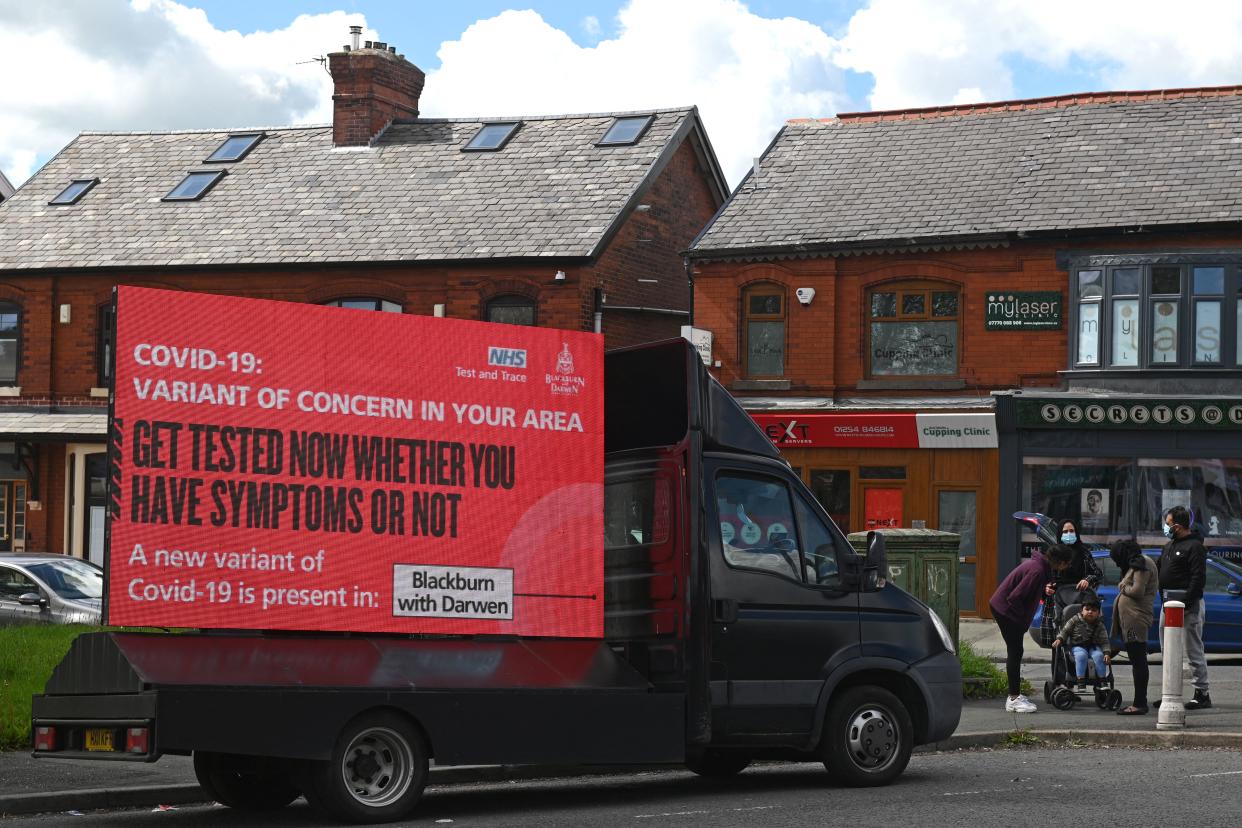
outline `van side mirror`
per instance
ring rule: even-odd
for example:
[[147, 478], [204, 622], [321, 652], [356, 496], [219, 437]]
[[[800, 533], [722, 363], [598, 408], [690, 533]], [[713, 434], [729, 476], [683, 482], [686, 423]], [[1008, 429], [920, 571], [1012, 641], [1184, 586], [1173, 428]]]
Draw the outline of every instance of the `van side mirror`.
[[885, 586], [888, 578], [888, 566], [887, 561], [885, 539], [882, 533], [873, 531], [867, 533], [867, 545], [868, 549], [867, 560], [867, 569], [875, 568], [875, 589], [880, 589]]
[[856, 553], [849, 545], [845, 544], [834, 549], [838, 573], [842, 586], [848, 591], [860, 591], [863, 583], [864, 558]]
[[23, 606], [37, 606], [42, 607], [47, 604], [46, 598], [37, 593], [31, 592], [22, 594], [18, 598], [18, 603]]

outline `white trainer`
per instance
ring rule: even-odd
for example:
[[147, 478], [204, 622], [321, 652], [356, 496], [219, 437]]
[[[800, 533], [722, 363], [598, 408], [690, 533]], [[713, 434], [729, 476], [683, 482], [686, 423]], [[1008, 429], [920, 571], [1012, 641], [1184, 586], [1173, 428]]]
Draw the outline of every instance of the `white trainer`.
[[1037, 706], [1033, 703], [1024, 695], [1020, 695], [1015, 698], [1011, 698], [1007, 699], [1005, 708], [1007, 712], [1022, 713], [1033, 713], [1037, 711]]

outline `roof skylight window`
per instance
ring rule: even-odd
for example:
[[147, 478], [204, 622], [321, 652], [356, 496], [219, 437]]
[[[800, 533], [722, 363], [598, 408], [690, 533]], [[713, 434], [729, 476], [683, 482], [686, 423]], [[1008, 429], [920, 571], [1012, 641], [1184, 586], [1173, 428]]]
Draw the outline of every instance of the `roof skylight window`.
[[654, 119], [651, 115], [633, 117], [623, 117], [615, 119], [604, 136], [597, 145], [626, 145], [636, 143]]
[[233, 162], [238, 161], [245, 157], [263, 137], [263, 133], [247, 133], [243, 134], [231, 134], [203, 163]]
[[515, 121], [513, 122], [506, 122], [486, 123], [463, 149], [465, 151], [492, 151], [502, 149], [519, 127], [521, 122]]
[[81, 199], [92, 187], [99, 182], [99, 178], [90, 178], [86, 179], [75, 179], [71, 183], [49, 202], [50, 205], [72, 205]]
[[167, 201], [185, 201], [196, 200], [200, 198], [225, 175], [224, 169], [214, 171], [206, 171], [190, 172], [174, 189], [161, 199]]

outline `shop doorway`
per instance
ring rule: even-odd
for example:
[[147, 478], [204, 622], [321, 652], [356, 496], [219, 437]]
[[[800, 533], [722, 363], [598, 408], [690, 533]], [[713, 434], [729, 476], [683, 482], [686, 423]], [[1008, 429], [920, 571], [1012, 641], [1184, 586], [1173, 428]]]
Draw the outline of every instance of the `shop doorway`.
[[973, 488], [938, 488], [935, 493], [937, 510], [935, 527], [941, 531], [959, 534], [958, 605], [962, 613], [977, 614], [976, 604], [978, 512], [977, 503], [977, 490]]
[[27, 487], [25, 481], [0, 481], [0, 552], [24, 551], [26, 536], [26, 507]]
[[86, 473], [86, 512], [84, 526], [84, 545], [87, 559], [100, 566], [104, 566], [104, 521], [106, 506], [106, 495], [107, 455], [102, 453], [87, 455], [85, 459]]

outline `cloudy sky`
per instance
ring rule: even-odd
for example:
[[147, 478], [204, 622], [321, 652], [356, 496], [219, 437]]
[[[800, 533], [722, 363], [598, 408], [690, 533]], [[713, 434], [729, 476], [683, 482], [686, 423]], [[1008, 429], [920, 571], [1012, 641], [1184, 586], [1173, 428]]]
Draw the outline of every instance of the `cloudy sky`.
[[913, 107], [1109, 89], [1133, 89], [1242, 83], [1242, 3], [1237, 0], [824, 0], [457, 0], [42, 0], [0, 0], [0, 170], [19, 185], [80, 131], [265, 126], [331, 121], [331, 81], [315, 58], [342, 47], [352, 23], [366, 26], [364, 38], [388, 41], [429, 74], [421, 110], [427, 117], [466, 117], [626, 110], [697, 104], [731, 183], [736, 181], [788, 117], [828, 117], [840, 111]]

